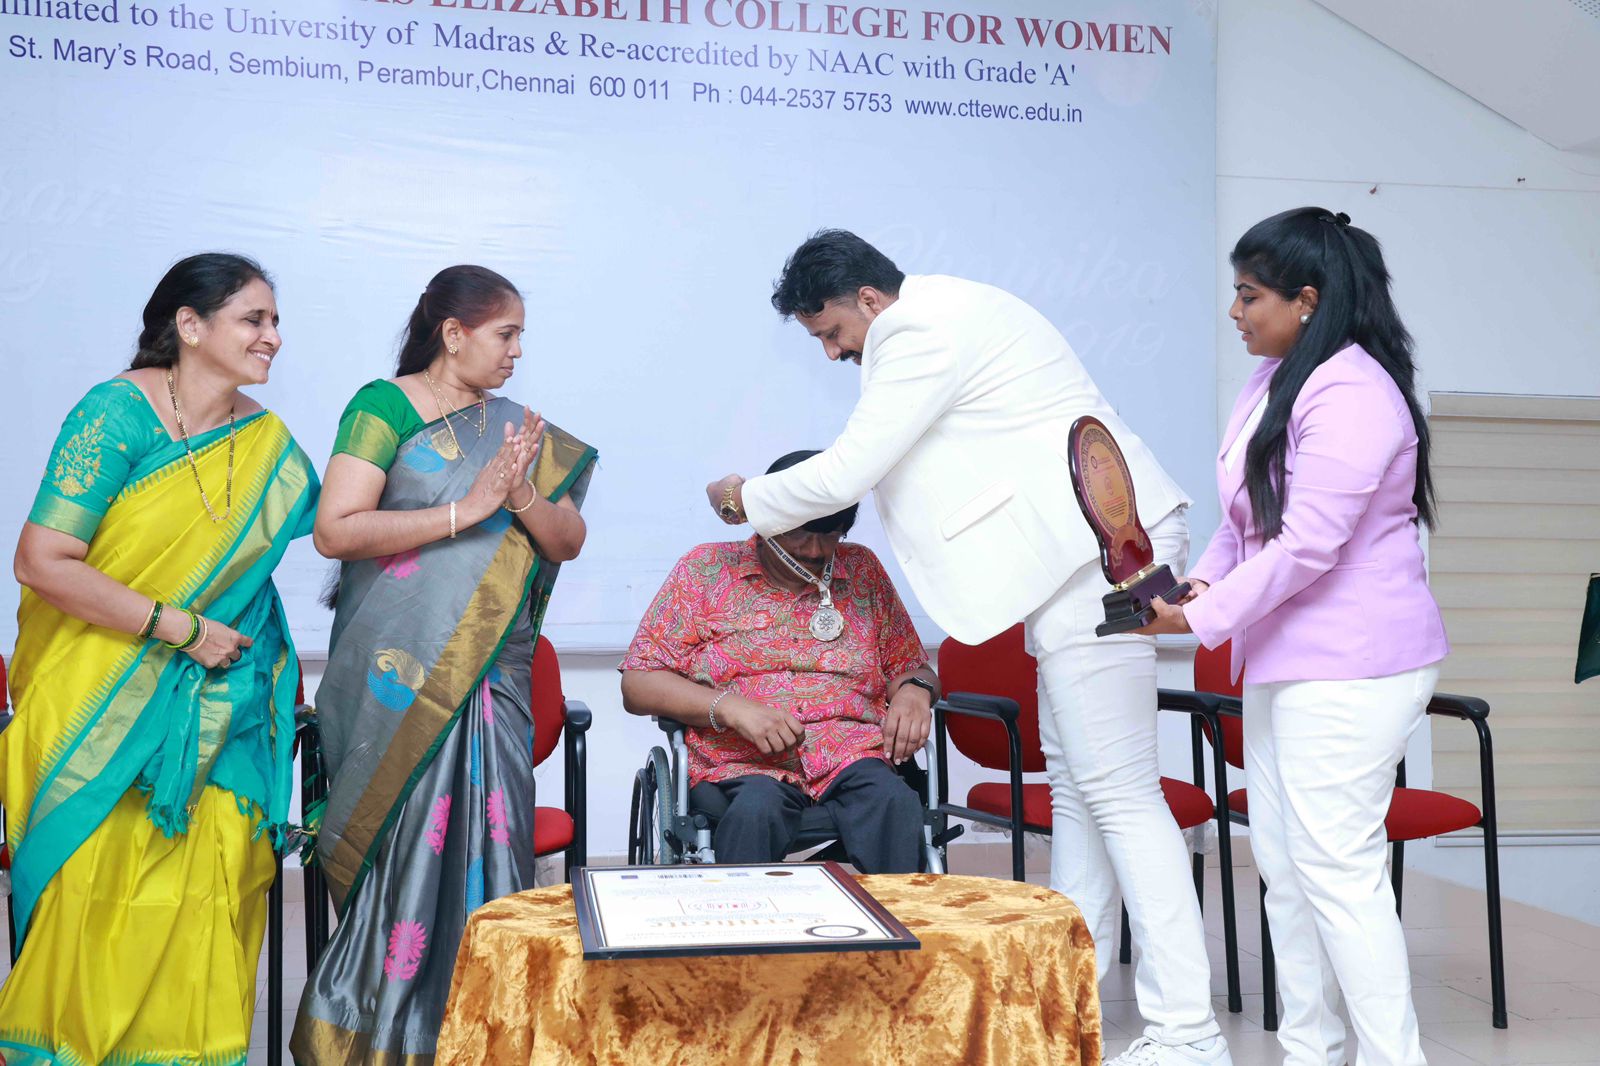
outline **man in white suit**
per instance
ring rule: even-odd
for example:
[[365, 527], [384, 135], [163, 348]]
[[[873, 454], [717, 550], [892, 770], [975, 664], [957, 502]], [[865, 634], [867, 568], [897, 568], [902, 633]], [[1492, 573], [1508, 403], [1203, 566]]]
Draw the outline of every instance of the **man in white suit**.
[[1052, 886], [1080, 905], [1094, 937], [1101, 976], [1110, 964], [1119, 884], [1142, 955], [1136, 975], [1136, 995], [1148, 1028], [1114, 1066], [1172, 1066], [1232, 1064], [1211, 1007], [1204, 936], [1183, 841], [1162, 795], [1157, 767], [1155, 653], [1151, 639], [1130, 635], [1095, 638], [1106, 586], [1095, 540], [1072, 495], [1067, 434], [1074, 419], [1091, 414], [1110, 428], [1127, 457], [1157, 559], [1181, 574], [1187, 554], [1186, 497], [1105, 400], [1059, 331], [1024, 301], [993, 287], [948, 276], [906, 276], [881, 252], [850, 232], [826, 229], [809, 239], [789, 258], [771, 300], [820, 340], [829, 359], [860, 362], [862, 394], [840, 437], [824, 452], [785, 471], [744, 481], [735, 474], [707, 486], [712, 505], [730, 524], [748, 520], [762, 536], [778, 535], [847, 506], [871, 491], [896, 557], [930, 618], [959, 641], [978, 644], [1024, 619], [1029, 651], [1039, 659], [1041, 737], [1053, 788]]

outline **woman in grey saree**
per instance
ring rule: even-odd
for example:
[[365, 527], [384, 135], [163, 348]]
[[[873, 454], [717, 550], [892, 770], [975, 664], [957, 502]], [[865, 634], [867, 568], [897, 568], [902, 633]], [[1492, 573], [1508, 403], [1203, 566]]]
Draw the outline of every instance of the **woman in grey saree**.
[[[453, 267], [433, 279], [412, 316], [396, 380], [373, 382], [357, 393], [342, 418], [317, 527], [318, 548], [343, 560], [328, 666], [316, 698], [331, 785], [320, 820], [316, 859], [325, 869], [341, 917], [330, 943], [308, 978], [290, 1046], [297, 1063], [430, 1064], [466, 917], [484, 901], [534, 886], [531, 673], [533, 646], [560, 560], [575, 556], [585, 533], [578, 513], [596, 457], [592, 449], [504, 398], [488, 398], [481, 390], [502, 385], [519, 353], [523, 306], [508, 281], [480, 267]], [[441, 417], [426, 422], [420, 413], [432, 405]]]

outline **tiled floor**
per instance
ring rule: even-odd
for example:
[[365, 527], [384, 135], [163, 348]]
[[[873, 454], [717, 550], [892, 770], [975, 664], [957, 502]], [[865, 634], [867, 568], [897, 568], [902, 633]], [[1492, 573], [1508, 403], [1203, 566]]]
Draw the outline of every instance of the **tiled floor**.
[[[1404, 923], [1412, 963], [1414, 996], [1426, 1059], [1433, 1066], [1569, 1063], [1600, 1064], [1600, 928], [1515, 903], [1503, 904], [1509, 1025], [1504, 1031], [1492, 1028], [1484, 894], [1408, 870], [1404, 891]], [[1208, 869], [1206, 920], [1214, 1002], [1237, 1066], [1275, 1066], [1283, 1060], [1274, 1034], [1263, 1031], [1258, 887], [1253, 866], [1235, 867], [1243, 1012], [1233, 1016], [1226, 1012], [1224, 959], [1217, 868]], [[1120, 967], [1101, 984], [1107, 1058], [1124, 1050], [1141, 1029], [1129, 967]]]
[[[1408, 871], [1405, 886], [1405, 923], [1412, 960], [1416, 1003], [1427, 1059], [1432, 1066], [1568, 1063], [1600, 1064], [1600, 928], [1511, 902], [1504, 907], [1510, 1023], [1508, 1030], [1493, 1030], [1490, 1020], [1487, 942], [1482, 894]], [[1237, 1066], [1276, 1066], [1282, 1059], [1274, 1034], [1263, 1031], [1257, 884], [1252, 866], [1235, 867], [1244, 1011], [1236, 1015], [1227, 1014], [1217, 868], [1208, 869], [1206, 922], [1211, 953], [1214, 1001]], [[1118, 966], [1101, 985], [1107, 1058], [1124, 1050], [1142, 1028], [1133, 998], [1131, 967]], [[286, 915], [284, 1030], [286, 1041], [305, 977], [303, 908], [292, 875]], [[266, 1063], [268, 1012], [265, 957], [260, 968], [250, 1066]], [[1007, 868], [1000, 850], [984, 849], [984, 859], [957, 851], [953, 872], [999, 875]], [[1044, 882], [1045, 874], [1039, 869], [1029, 879]], [[0, 952], [0, 980], [8, 970]]]

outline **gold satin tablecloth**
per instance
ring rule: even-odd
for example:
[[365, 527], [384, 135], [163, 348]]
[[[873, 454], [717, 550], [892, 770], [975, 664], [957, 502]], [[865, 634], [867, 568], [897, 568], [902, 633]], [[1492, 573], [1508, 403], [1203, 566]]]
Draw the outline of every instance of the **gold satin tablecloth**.
[[985, 878], [920, 874], [863, 876], [861, 884], [921, 940], [921, 950], [585, 961], [569, 886], [555, 886], [494, 900], [473, 913], [461, 945], [436, 1061], [441, 1066], [555, 1066], [559, 1064], [738, 1064], [917, 1066], [946, 1063], [968, 1066], [1092, 1066], [1100, 1062], [1101, 1028], [1092, 939], [1074, 903], [1043, 887]]

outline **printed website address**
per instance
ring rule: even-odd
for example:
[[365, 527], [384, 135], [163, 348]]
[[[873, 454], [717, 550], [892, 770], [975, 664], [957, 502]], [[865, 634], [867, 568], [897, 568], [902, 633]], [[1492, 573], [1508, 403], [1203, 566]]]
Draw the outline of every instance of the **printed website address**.
[[903, 106], [907, 114], [938, 117], [987, 120], [1078, 124], [1084, 121], [1083, 109], [1071, 105], [1053, 104], [1024, 105], [1014, 104], [994, 104], [975, 98], [963, 101], [937, 100], [906, 98]]

